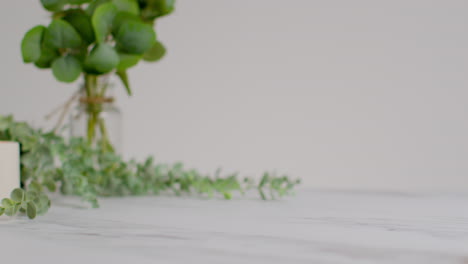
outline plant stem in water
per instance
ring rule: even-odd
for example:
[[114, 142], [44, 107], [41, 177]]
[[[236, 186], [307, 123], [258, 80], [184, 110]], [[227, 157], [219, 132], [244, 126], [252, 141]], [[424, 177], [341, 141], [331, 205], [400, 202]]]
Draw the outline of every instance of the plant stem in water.
[[[89, 145], [93, 145], [95, 143], [105, 151], [114, 152], [114, 148], [111, 143], [108, 134], [104, 119], [100, 115], [102, 111], [102, 102], [94, 102], [91, 100], [85, 103], [85, 109], [87, 116], [88, 120], [87, 125], [87, 140]], [[87, 74], [84, 76], [85, 82], [85, 90], [87, 98], [104, 97], [107, 89], [107, 84], [101, 85], [98, 81], [98, 77], [94, 75]], [[99, 139], [97, 137], [98, 130], [100, 132], [101, 138]], [[99, 143], [95, 141], [99, 140]]]

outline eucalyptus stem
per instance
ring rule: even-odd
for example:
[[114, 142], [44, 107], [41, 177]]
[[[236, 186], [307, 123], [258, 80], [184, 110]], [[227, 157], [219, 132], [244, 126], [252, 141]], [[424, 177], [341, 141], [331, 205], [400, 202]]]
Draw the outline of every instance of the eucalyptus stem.
[[85, 85], [86, 95], [89, 97], [91, 97], [93, 93], [93, 87], [95, 86], [95, 82], [96, 76], [88, 74], [85, 74], [84, 77], [85, 81]]
[[[106, 76], [100, 77], [105, 79], [103, 84], [100, 83], [98, 77], [95, 75], [87, 74], [84, 76], [85, 82], [85, 87], [86, 97], [84, 101], [86, 114], [88, 119], [87, 126], [87, 141], [90, 146], [96, 143], [96, 145], [100, 146], [104, 151], [113, 152], [115, 151], [110, 141], [106, 127], [105, 120], [100, 116], [102, 112], [103, 108], [103, 103], [95, 100], [98, 99], [102, 99], [105, 95], [108, 85]], [[100, 134], [100, 138], [98, 138], [97, 132], [101, 133]]]
[[[85, 105], [85, 109], [88, 120], [87, 127], [87, 139], [88, 145], [90, 145], [91, 146], [94, 140], [95, 136], [96, 114], [96, 113], [93, 106], [89, 103], [88, 102], [84, 102]], [[89, 74], [85, 74], [84, 77], [85, 81], [85, 85], [86, 97], [88, 98], [92, 98], [95, 92], [96, 88], [96, 76], [91, 75]]]
[[102, 148], [103, 150], [111, 152], [115, 152], [115, 150], [110, 141], [105, 123], [103, 118], [99, 118], [99, 125], [102, 138], [101, 140]]
[[92, 145], [95, 137], [95, 132], [96, 118], [94, 113], [87, 112], [88, 117], [87, 136], [87, 141], [90, 146]]

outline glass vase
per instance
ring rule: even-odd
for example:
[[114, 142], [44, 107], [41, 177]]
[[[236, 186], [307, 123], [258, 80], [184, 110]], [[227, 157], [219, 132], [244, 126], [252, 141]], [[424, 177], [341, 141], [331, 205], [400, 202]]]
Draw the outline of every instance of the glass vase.
[[108, 152], [113, 152], [121, 154], [122, 148], [122, 115], [120, 109], [116, 106], [114, 97], [112, 95], [113, 88], [108, 79], [109, 78], [94, 78], [86, 79], [85, 84], [80, 90], [80, 96], [78, 106], [71, 114], [69, 127], [70, 127], [70, 137], [81, 137], [86, 139], [89, 145], [99, 148], [103, 151]]

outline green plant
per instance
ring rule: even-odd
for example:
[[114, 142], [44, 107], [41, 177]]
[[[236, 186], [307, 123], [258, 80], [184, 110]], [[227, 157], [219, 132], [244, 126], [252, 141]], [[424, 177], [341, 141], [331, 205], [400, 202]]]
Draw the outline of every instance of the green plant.
[[24, 122], [16, 122], [13, 118], [0, 115], [0, 140], [7, 140], [20, 142], [21, 148], [21, 177], [22, 189], [13, 190], [11, 197], [2, 200], [0, 208], [0, 214], [14, 215], [19, 212], [25, 212], [30, 218], [34, 218], [37, 214], [45, 214], [51, 205], [46, 193], [59, 191], [63, 194], [80, 196], [85, 201], [91, 203], [93, 207], [98, 207], [98, 197], [103, 196], [154, 195], [166, 192], [172, 192], [179, 195], [192, 193], [211, 197], [218, 193], [226, 199], [231, 199], [234, 191], [242, 193], [255, 188], [263, 199], [273, 198], [291, 193], [298, 180], [292, 180], [286, 176], [279, 177], [274, 174], [265, 173], [257, 185], [250, 177], [239, 180], [237, 173], [221, 177], [219, 170], [214, 176], [205, 175], [195, 170], [187, 170], [179, 163], [174, 165], [160, 164], [155, 164], [152, 157], [140, 163], [133, 160], [125, 161], [118, 154], [88, 145], [85, 139], [79, 138], [73, 138], [68, 141], [52, 132], [44, 132], [38, 129], [34, 129]]
[[[97, 208], [98, 202], [97, 198], [103, 196], [156, 195], [163, 192], [174, 192], [177, 196], [186, 193], [195, 193], [211, 197], [218, 193], [226, 199], [231, 199], [234, 190], [243, 193], [251, 189], [257, 189], [262, 199], [274, 198], [288, 194], [300, 182], [291, 180], [286, 176], [277, 177], [275, 174], [265, 173], [257, 185], [250, 177], [239, 180], [238, 174], [232, 174], [221, 177], [219, 170], [214, 176], [205, 175], [195, 170], [186, 170], [180, 163], [172, 165], [162, 164], [155, 164], [152, 157], [142, 162], [124, 160], [113, 151], [113, 147], [107, 136], [104, 121], [100, 116], [107, 91], [106, 81], [110, 75], [116, 75], [122, 82], [128, 94], [132, 94], [127, 74], [127, 70], [142, 61], [153, 62], [160, 60], [166, 52], [164, 45], [158, 41], [154, 30], [155, 20], [174, 11], [175, 0], [41, 0], [43, 7], [51, 12], [52, 22], [47, 26], [39, 25], [26, 32], [21, 44], [22, 57], [25, 63], [32, 63], [40, 69], [51, 69], [53, 74], [58, 81], [69, 83], [74, 82], [82, 76], [84, 85], [80, 90], [81, 95], [87, 103], [87, 137], [66, 140], [54, 132], [45, 132], [31, 127], [25, 123], [14, 121], [12, 117], [0, 116], [0, 140], [18, 141], [21, 145], [21, 178], [22, 188], [13, 190], [10, 198], [3, 198], [0, 207], [0, 214], [14, 215], [23, 211], [31, 218], [47, 212], [51, 203], [46, 193], [59, 191], [65, 195], [77, 195]], [[98, 130], [101, 138], [97, 141]]]
[[[112, 75], [118, 76], [124, 85], [129, 95], [132, 94], [127, 73], [128, 69], [135, 66], [142, 60], [149, 62], [159, 61], [166, 53], [165, 47], [157, 38], [154, 28], [156, 19], [172, 13], [174, 9], [175, 0], [41, 0], [43, 7], [51, 12], [52, 22], [47, 26], [39, 25], [26, 32], [21, 44], [22, 57], [25, 63], [33, 63], [37, 67], [43, 69], [51, 69], [53, 74], [58, 81], [69, 83], [74, 82], [82, 75], [84, 84], [81, 95], [91, 100], [86, 110], [88, 120], [87, 129], [88, 144], [99, 143], [102, 148], [112, 151], [113, 147], [107, 136], [104, 122], [100, 115], [103, 106], [99, 103], [106, 96], [107, 86], [98, 84], [100, 78]], [[102, 136], [98, 139], [96, 137], [98, 129]]]

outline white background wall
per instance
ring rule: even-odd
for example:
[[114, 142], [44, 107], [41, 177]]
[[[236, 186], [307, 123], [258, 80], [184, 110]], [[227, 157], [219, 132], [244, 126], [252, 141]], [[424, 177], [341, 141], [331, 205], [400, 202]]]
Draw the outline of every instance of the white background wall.
[[[122, 92], [118, 99], [125, 115], [125, 156], [141, 158], [153, 153], [160, 161], [169, 162], [180, 160], [190, 166], [209, 173], [221, 165], [226, 171], [238, 171], [248, 174], [260, 173], [265, 169], [275, 169], [305, 179], [304, 185], [313, 188], [435, 191], [468, 190], [468, 0], [398, 0], [386, 1], [364, 0], [253, 0], [249, 1], [215, 0], [179, 0], [177, 13], [158, 22], [159, 37], [169, 48], [169, 55], [158, 64], [140, 66], [130, 72], [136, 96], [128, 100]], [[50, 72], [37, 70], [30, 65], [23, 65], [20, 58], [19, 43], [24, 32], [35, 24], [48, 24], [47, 14], [41, 8], [38, 0], [4, 1], [0, 10], [1, 58], [0, 114], [12, 113], [19, 119], [33, 121], [36, 126], [46, 125], [42, 117], [73, 92], [78, 86], [55, 83]]]

